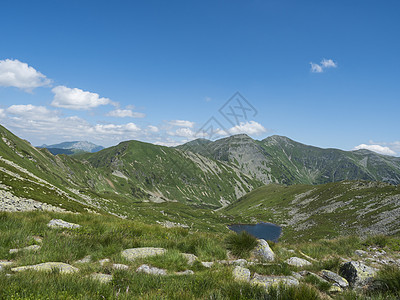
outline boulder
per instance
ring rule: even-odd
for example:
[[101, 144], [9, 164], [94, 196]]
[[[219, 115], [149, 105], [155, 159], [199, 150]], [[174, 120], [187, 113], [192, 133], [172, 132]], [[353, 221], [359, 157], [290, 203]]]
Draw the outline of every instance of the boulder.
[[232, 274], [233, 276], [236, 281], [246, 281], [246, 282], [250, 281], [250, 276], [251, 274], [249, 269], [241, 267], [242, 266], [237, 266], [233, 269]]
[[329, 293], [339, 293], [343, 291], [341, 287], [339, 285], [335, 285], [335, 284], [331, 286], [328, 290]]
[[304, 259], [297, 257], [292, 257], [286, 260], [287, 265], [288, 264], [297, 267], [301, 267], [310, 265], [312, 264], [308, 261]]
[[48, 227], [53, 228], [67, 228], [71, 229], [80, 228], [81, 226], [77, 224], [67, 222], [63, 220], [59, 219], [52, 219], [47, 225]]
[[19, 272], [28, 270], [43, 271], [49, 272], [53, 270], [57, 270], [61, 273], [63, 274], [67, 274], [74, 273], [79, 271], [79, 269], [68, 264], [59, 262], [45, 262], [47, 263], [43, 263], [35, 265], [16, 267], [11, 269], [11, 271], [15, 272]]
[[166, 253], [166, 249], [162, 248], [142, 247], [144, 248], [135, 248], [123, 250], [121, 254], [124, 258], [130, 261], [134, 261], [135, 259], [147, 257], [151, 256], [162, 255]]
[[230, 261], [229, 263], [234, 265], [243, 267], [247, 265], [248, 264], [247, 260], [243, 259], [238, 259], [236, 260]]
[[347, 280], [350, 286], [356, 288], [360, 288], [370, 283], [375, 275], [377, 270], [362, 263], [357, 261], [352, 261], [344, 263], [340, 268], [339, 274]]
[[196, 255], [187, 253], [182, 253], [182, 254], [187, 260], [188, 265], [193, 265], [194, 262], [198, 259]]
[[154, 267], [149, 266], [149, 265], [144, 264], [140, 266], [139, 266], [136, 272], [140, 273], [141, 272], [148, 274], [154, 275], [158, 275], [163, 276], [167, 275], [167, 271], [163, 269], [161, 269]]
[[111, 282], [112, 280], [112, 275], [108, 274], [98, 273], [93, 273], [95, 274], [91, 274], [90, 277], [91, 279], [96, 280], [100, 282], [105, 284]]
[[250, 282], [253, 285], [261, 286], [267, 289], [272, 286], [284, 285], [289, 286], [295, 286], [299, 285], [299, 281], [295, 278], [292, 276], [268, 276], [264, 275], [254, 274], [254, 275]]
[[101, 266], [103, 266], [111, 261], [110, 259], [106, 258], [104, 259], [102, 259], [98, 261]]
[[323, 277], [338, 284], [341, 288], [347, 288], [349, 285], [348, 281], [344, 278], [337, 274], [331, 271], [327, 270], [321, 270]]
[[259, 239], [258, 241], [258, 245], [256, 247], [252, 252], [252, 256], [253, 255], [266, 261], [272, 261], [275, 259], [275, 255], [274, 253], [267, 242], [263, 239]]

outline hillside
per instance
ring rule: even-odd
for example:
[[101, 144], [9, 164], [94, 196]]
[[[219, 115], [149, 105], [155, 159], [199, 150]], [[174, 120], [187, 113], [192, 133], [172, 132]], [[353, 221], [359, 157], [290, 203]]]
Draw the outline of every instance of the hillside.
[[363, 181], [345, 181], [314, 186], [310, 185], [301, 185], [285, 186], [272, 184], [258, 188], [241, 198], [236, 202], [222, 210], [223, 213], [244, 223], [267, 222], [278, 224], [283, 227], [283, 240], [289, 240], [330, 238], [353, 234], [361, 236], [378, 234], [391, 235], [400, 233], [400, 186], [395, 186], [383, 183]]
[[[0, 142], [1, 160], [0, 179], [7, 186], [13, 189], [17, 196], [25, 196], [20, 182], [14, 179], [22, 177], [35, 191], [44, 187], [51, 189], [55, 187], [59, 190], [74, 203], [82, 203], [89, 206], [104, 209], [110, 212], [127, 215], [131, 213], [131, 207], [133, 202], [155, 202], [176, 201], [188, 204], [205, 206], [218, 207], [223, 203], [232, 202], [256, 187], [261, 186], [261, 182], [257, 181], [242, 173], [234, 166], [192, 153], [185, 153], [176, 149], [133, 141], [123, 143], [96, 153], [78, 154], [73, 157], [62, 155], [53, 156], [48, 150], [35, 148], [28, 142], [20, 139], [4, 128], [0, 127], [1, 138]], [[37, 200], [53, 203], [58, 201], [53, 197], [37, 195], [27, 190], [26, 194]], [[42, 181], [46, 182], [43, 187]]]
[[253, 140], [249, 136], [242, 134], [229, 137], [212, 142], [205, 142], [199, 139], [177, 147], [182, 150], [196, 152], [208, 157], [227, 162], [238, 167], [244, 173], [265, 183], [298, 184], [320, 184], [345, 180], [365, 180], [380, 181], [395, 184], [400, 184], [400, 158], [381, 155], [367, 150], [351, 151], [346, 151], [335, 149], [326, 149], [305, 145], [294, 141], [286, 137], [278, 136], [271, 136], [261, 141]]

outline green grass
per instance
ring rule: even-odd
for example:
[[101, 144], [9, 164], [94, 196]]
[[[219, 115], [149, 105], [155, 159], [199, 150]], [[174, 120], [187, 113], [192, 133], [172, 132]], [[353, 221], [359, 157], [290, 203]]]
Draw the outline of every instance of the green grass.
[[239, 258], [247, 258], [249, 257], [252, 250], [256, 247], [258, 243], [257, 238], [256, 238], [250, 234], [245, 231], [243, 231], [239, 233], [230, 233], [226, 239], [226, 243], [228, 248], [234, 256], [238, 257]]

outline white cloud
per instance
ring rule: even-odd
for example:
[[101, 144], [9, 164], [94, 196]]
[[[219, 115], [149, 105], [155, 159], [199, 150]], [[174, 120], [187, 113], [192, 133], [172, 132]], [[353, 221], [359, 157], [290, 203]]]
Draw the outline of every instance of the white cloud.
[[331, 68], [331, 67], [335, 68], [337, 67], [337, 63], [336, 63], [331, 59], [326, 59], [324, 58], [321, 62], [322, 67], [327, 68]]
[[26, 120], [41, 120], [45, 119], [50, 120], [56, 120], [58, 119], [57, 114], [58, 116], [58, 111], [52, 111], [43, 106], [36, 106], [29, 104], [27, 105], [13, 105], [6, 109], [6, 112], [14, 116], [14, 118], [18, 119], [22, 118]]
[[9, 87], [16, 87], [28, 91], [30, 91], [37, 87], [46, 86], [50, 84], [51, 80], [47, 79], [46, 76], [39, 72], [29, 65], [18, 60], [4, 59], [6, 60], [0, 60], [0, 86]]
[[149, 125], [148, 128], [149, 131], [155, 133], [159, 131], [159, 128], [157, 126]]
[[124, 118], [125, 117], [140, 118], [144, 118], [145, 116], [145, 114], [144, 113], [134, 112], [130, 109], [116, 109], [112, 111], [110, 111], [107, 115], [107, 116]]
[[310, 61], [311, 68], [311, 72], [316, 73], [320, 73], [324, 72], [325, 69], [330, 68], [336, 68], [338, 64], [331, 59], [326, 59], [324, 58], [319, 64], [311, 62]]
[[196, 132], [194, 132], [189, 128], [180, 128], [176, 130], [174, 134], [175, 136], [191, 138], [192, 137], [194, 137], [195, 133]]
[[242, 133], [250, 135], [259, 135], [266, 132], [267, 131], [261, 124], [254, 121], [249, 121], [251, 122], [240, 122], [240, 124], [233, 127], [228, 130], [230, 134], [240, 134]]
[[6, 115], [4, 109], [0, 109], [0, 118], [4, 118]]
[[192, 128], [193, 127], [195, 123], [190, 121], [184, 120], [173, 120], [168, 123], [173, 126], [184, 127]]
[[319, 65], [315, 63], [310, 62], [312, 63], [310, 63], [311, 67], [311, 72], [316, 73], [322, 73], [323, 71], [322, 67]]
[[107, 125], [99, 124], [95, 125], [94, 127], [89, 130], [95, 133], [109, 135], [125, 135], [138, 132], [141, 130], [136, 124], [132, 123], [129, 123], [120, 125], [112, 124], [105, 124]]
[[76, 88], [70, 88], [63, 86], [58, 86], [52, 89], [52, 91], [55, 95], [52, 103], [51, 104], [56, 107], [60, 107], [75, 110], [86, 110], [97, 107], [101, 105], [114, 104], [110, 99], [106, 98], [100, 98], [99, 94], [86, 91]]
[[390, 156], [396, 155], [396, 152], [394, 151], [390, 148], [386, 146], [376, 145], [377, 144], [373, 145], [362, 144], [355, 147], [354, 150], [366, 149], [377, 153], [387, 155], [392, 155]]

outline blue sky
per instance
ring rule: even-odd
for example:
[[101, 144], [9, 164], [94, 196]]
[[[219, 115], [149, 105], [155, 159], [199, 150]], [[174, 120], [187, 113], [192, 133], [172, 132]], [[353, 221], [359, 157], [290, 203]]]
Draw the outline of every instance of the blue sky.
[[[47, 144], [70, 140], [87, 140], [106, 146], [133, 139], [168, 145], [173, 145], [202, 136], [213, 138], [243, 132], [259, 140], [274, 134], [284, 135], [307, 144], [345, 149], [368, 148], [385, 154], [400, 155], [399, 117], [400, 107], [400, 30], [400, 1], [281, 1], [91, 1], [3, 1], [0, 22], [0, 123], [35, 145]], [[236, 92], [240, 92], [255, 110], [232, 123], [218, 111]], [[206, 134], [201, 130], [213, 116], [213, 134]]]

